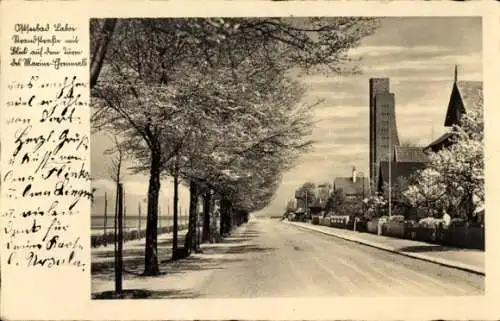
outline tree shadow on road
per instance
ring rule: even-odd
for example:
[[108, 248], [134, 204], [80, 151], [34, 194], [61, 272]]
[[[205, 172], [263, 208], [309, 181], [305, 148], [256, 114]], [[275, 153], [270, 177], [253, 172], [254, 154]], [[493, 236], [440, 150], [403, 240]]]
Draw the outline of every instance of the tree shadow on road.
[[[144, 250], [143, 245], [125, 247], [123, 253], [124, 280], [140, 280], [146, 282], [154, 282], [160, 278], [168, 278], [172, 276], [203, 271], [224, 269], [230, 264], [237, 263], [248, 259], [245, 254], [271, 253], [274, 249], [260, 246], [255, 242], [251, 241], [261, 234], [252, 232], [252, 226], [237, 232], [225, 239], [220, 243], [211, 243], [202, 245], [203, 254], [193, 254], [187, 258], [171, 262], [171, 239], [163, 239], [158, 242], [158, 252], [161, 276], [142, 276], [144, 265]], [[115, 275], [114, 266], [114, 249], [111, 245], [109, 250], [92, 252], [92, 279], [98, 282], [114, 282]], [[196, 294], [171, 290], [165, 291], [153, 291], [141, 289], [130, 289], [124, 297], [133, 299], [140, 298], [193, 298]], [[108, 291], [93, 294], [94, 299], [112, 299], [113, 293]], [[179, 245], [183, 245], [185, 235], [179, 235]]]
[[[115, 264], [114, 260], [108, 260], [104, 261], [92, 262], [91, 266], [91, 270], [92, 278], [97, 278], [108, 281], [113, 281], [115, 276], [114, 265]], [[140, 257], [134, 257], [132, 258], [124, 258], [123, 265], [127, 271], [126, 273], [137, 275], [141, 274], [144, 267], [144, 258]]]
[[[144, 267], [144, 259], [140, 257], [133, 259], [124, 260], [124, 270], [123, 279], [129, 281], [139, 279], [146, 282], [150, 282], [154, 283], [159, 278], [163, 278], [176, 275], [209, 270], [219, 270], [223, 269], [229, 264], [242, 261], [242, 258], [228, 257], [219, 256], [213, 257], [196, 254], [182, 260], [174, 261], [164, 260], [160, 262], [160, 275], [156, 276], [143, 276], [142, 274]], [[114, 282], [115, 275], [114, 266], [114, 261], [108, 262], [94, 262], [92, 265], [92, 278], [97, 280], [107, 282]], [[148, 298], [161, 297], [169, 297], [167, 293], [157, 294], [148, 294]], [[105, 297], [110, 294], [102, 293], [103, 299], [107, 298], [111, 299], [111, 297]], [[140, 292], [132, 295], [136, 298], [140, 298]], [[186, 294], [186, 297], [192, 298], [193, 294]], [[183, 297], [177, 293], [174, 297]]]
[[249, 240], [241, 238], [243, 239], [227, 239], [220, 243], [207, 244], [203, 248], [203, 253], [212, 255], [213, 254], [217, 254], [221, 255], [226, 254], [242, 254], [261, 253], [265, 253], [270, 252], [275, 250], [275, 248], [261, 247], [255, 242], [249, 242]]
[[224, 253], [229, 254], [237, 254], [256, 253], [269, 253], [275, 250], [275, 248], [262, 247], [252, 244], [246, 244], [248, 245], [244, 245], [232, 246], [226, 249]]
[[136, 289], [128, 289], [123, 291], [121, 295], [116, 295], [114, 291], [106, 291], [92, 294], [92, 299], [98, 300], [121, 299], [178, 299], [195, 298], [200, 295], [192, 291], [182, 290], [164, 290], [160, 291], [156, 290]]
[[238, 236], [243, 237], [257, 237], [261, 235], [261, 233], [255, 232], [247, 231], [243, 233], [238, 235]]
[[[244, 233], [238, 233], [225, 239], [221, 243], [203, 244], [203, 254], [194, 254], [184, 259], [171, 261], [171, 239], [162, 240], [158, 242], [158, 251], [161, 273], [169, 275], [183, 273], [194, 271], [223, 269], [227, 264], [241, 261], [244, 258], [224, 257], [224, 254], [265, 253], [272, 252], [273, 248], [263, 248], [251, 243], [252, 237], [244, 236]], [[92, 277], [104, 281], [113, 281], [115, 276], [114, 269], [114, 250], [111, 246], [109, 251], [96, 252], [92, 254], [92, 262], [91, 269]], [[125, 247], [123, 253], [124, 278], [128, 279], [144, 278], [141, 274], [144, 268], [144, 248], [140, 246], [134, 246], [129, 248]], [[183, 244], [185, 235], [179, 235], [179, 244]]]
[[193, 271], [212, 270], [219, 270], [224, 268], [227, 264], [239, 262], [243, 259], [236, 258], [218, 257], [209, 257], [202, 255], [193, 255], [184, 259], [176, 261], [164, 261], [160, 263], [167, 263], [165, 267], [167, 271], [167, 274], [175, 274], [188, 273]]
[[225, 244], [232, 244], [246, 242], [251, 241], [255, 238], [253, 237], [233, 237], [235, 238], [225, 239], [220, 243]]
[[[114, 279], [114, 251], [112, 247], [109, 251], [92, 253], [91, 271], [92, 277], [110, 281]], [[125, 276], [129, 275], [133, 275], [140, 278], [144, 268], [144, 247], [137, 247], [127, 248], [125, 247], [123, 251], [123, 264]], [[158, 243], [158, 255], [159, 260], [164, 260], [171, 257], [171, 243], [166, 240]], [[165, 266], [160, 266], [160, 270], [165, 270]]]

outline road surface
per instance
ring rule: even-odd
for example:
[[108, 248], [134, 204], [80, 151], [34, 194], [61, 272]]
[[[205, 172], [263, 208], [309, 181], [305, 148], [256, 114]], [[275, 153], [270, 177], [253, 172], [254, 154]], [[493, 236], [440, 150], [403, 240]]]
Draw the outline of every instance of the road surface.
[[262, 297], [380, 296], [413, 296], [480, 295], [484, 294], [484, 277], [482, 276], [402, 256], [315, 232], [303, 230], [275, 219], [253, 219], [247, 224], [241, 227], [221, 246], [206, 248], [204, 255], [215, 255], [214, 264], [209, 265], [211, 272], [197, 290], [196, 297], [219, 298], [224, 297], [239, 298]]

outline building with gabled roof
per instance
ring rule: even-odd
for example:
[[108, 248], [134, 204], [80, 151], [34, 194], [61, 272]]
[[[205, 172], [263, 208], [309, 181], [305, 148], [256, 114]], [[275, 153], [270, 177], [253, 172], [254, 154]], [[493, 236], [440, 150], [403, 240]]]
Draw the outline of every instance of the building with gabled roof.
[[444, 126], [449, 127], [458, 124], [461, 116], [469, 110], [483, 108], [483, 83], [480, 81], [458, 81], [455, 79], [445, 119]]
[[369, 179], [363, 176], [358, 177], [355, 166], [353, 168], [351, 177], [339, 177], [335, 178], [333, 186], [333, 191], [337, 191], [341, 190], [346, 197], [365, 197], [369, 195], [370, 186]]
[[[483, 108], [483, 85], [482, 81], [458, 81], [457, 76], [457, 65], [455, 68], [454, 81], [449, 101], [444, 123], [444, 127], [451, 127], [458, 124], [462, 115], [472, 110]], [[453, 134], [450, 130], [442, 135], [423, 150], [436, 152], [451, 145], [453, 142]]]
[[[388, 183], [390, 179], [393, 184], [397, 182], [400, 178], [408, 179], [419, 170], [425, 168], [430, 161], [429, 153], [425, 152], [423, 147], [394, 146], [394, 156], [390, 165], [388, 161], [382, 161], [379, 166], [378, 178], [376, 189], [377, 192], [381, 193], [383, 188], [384, 184]], [[389, 166], [391, 169], [391, 174], [389, 178]]]
[[445, 148], [449, 147], [452, 143], [453, 133], [449, 132], [446, 132], [443, 134], [423, 149], [425, 150], [423, 151], [428, 151], [437, 152], [442, 149]]
[[[382, 193], [384, 185], [389, 183], [389, 178], [392, 185], [397, 184], [400, 179], [408, 179], [418, 171], [424, 169], [426, 166], [426, 162], [392, 162], [389, 166], [389, 162], [385, 161], [381, 161], [379, 169], [379, 178], [377, 190]], [[390, 171], [391, 175], [389, 175], [389, 169], [390, 167]]]

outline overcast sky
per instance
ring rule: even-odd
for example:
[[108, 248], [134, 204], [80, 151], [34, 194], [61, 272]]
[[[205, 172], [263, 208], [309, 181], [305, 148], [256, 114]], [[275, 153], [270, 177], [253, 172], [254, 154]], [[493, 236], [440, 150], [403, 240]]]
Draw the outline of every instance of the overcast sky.
[[[308, 92], [306, 101], [325, 100], [314, 109], [316, 125], [311, 138], [317, 142], [312, 151], [299, 159], [295, 168], [285, 174], [280, 188], [274, 200], [265, 212], [280, 213], [296, 188], [306, 181], [318, 183], [331, 182], [337, 176], [349, 176], [353, 165], [368, 176], [369, 121], [368, 81], [369, 77], [390, 77], [391, 91], [395, 94], [397, 123], [400, 140], [425, 145], [442, 133], [445, 114], [453, 80], [454, 65], [458, 64], [458, 78], [464, 80], [482, 80], [482, 39], [480, 18], [384, 18], [374, 35], [364, 39], [360, 47], [352, 52], [352, 56], [361, 58], [360, 64], [363, 74], [354, 76], [310, 76], [304, 79]], [[107, 161], [102, 154], [110, 140], [96, 135], [92, 140], [92, 174], [101, 193], [112, 186], [107, 179], [104, 165]], [[130, 193], [147, 195], [147, 177], [127, 176], [125, 186]], [[170, 184], [163, 183], [162, 203], [166, 203], [171, 194]], [[184, 189], [181, 196], [183, 203], [187, 205], [187, 193]]]

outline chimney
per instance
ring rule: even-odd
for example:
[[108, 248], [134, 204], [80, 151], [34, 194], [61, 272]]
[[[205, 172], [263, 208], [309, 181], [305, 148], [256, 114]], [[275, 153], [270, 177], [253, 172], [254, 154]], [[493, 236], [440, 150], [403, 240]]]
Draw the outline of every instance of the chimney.
[[353, 165], [352, 174], [352, 180], [355, 184], [356, 180], [356, 169]]

